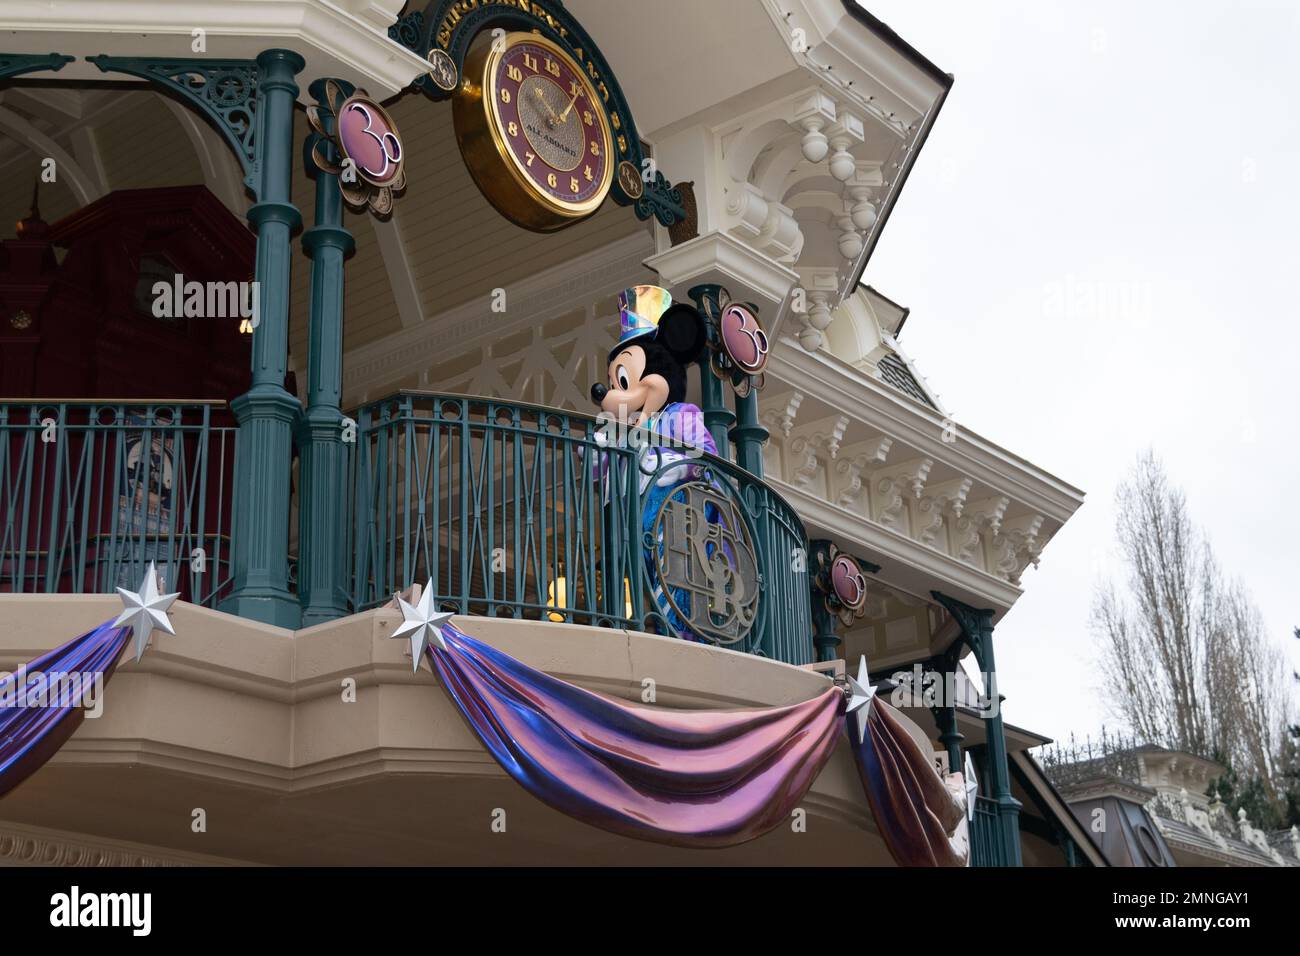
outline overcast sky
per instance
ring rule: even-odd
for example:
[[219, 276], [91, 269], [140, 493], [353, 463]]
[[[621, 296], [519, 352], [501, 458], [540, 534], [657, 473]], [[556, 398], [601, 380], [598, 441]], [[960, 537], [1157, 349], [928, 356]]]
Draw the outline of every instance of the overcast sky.
[[1024, 594], [997, 633], [999, 676], [1008, 721], [1060, 738], [1117, 725], [1099, 695], [1095, 645], [1087, 625], [1092, 585], [1106, 570], [1113, 534], [1113, 490], [1141, 449], [1151, 444], [1187, 494], [1193, 518], [1208, 532], [1224, 570], [1248, 583], [1279, 646], [1300, 667], [1300, 643], [1289, 636], [1300, 620], [1300, 452], [1300, 333], [1297, 329], [1300, 265], [1300, 3], [1263, 2], [961, 2], [945, 0], [871, 0], [863, 5], [957, 80], [866, 271], [865, 281], [912, 310], [900, 341], [957, 421], [1088, 492], [1084, 506], [1047, 547], [1040, 569], [1025, 572]]

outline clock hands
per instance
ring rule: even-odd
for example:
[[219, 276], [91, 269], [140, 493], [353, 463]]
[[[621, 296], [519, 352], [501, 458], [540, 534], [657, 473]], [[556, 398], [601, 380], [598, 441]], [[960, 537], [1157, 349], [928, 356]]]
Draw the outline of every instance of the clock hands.
[[565, 123], [577, 100], [582, 94], [581, 90], [575, 93], [566, 107], [563, 112], [558, 115], [554, 111], [545, 95], [544, 90], [542, 86], [535, 87], [538, 98], [542, 103], [550, 117], [552, 123], [552, 127]]
[[582, 93], [581, 89], [575, 93], [570, 102], [559, 118], [559, 122], [564, 122], [576, 102], [576, 100]]
[[551, 119], [552, 127], [562, 121], [561, 117], [557, 116], [548, 101], [544, 93], [542, 86], [536, 86], [537, 98], [542, 102]]

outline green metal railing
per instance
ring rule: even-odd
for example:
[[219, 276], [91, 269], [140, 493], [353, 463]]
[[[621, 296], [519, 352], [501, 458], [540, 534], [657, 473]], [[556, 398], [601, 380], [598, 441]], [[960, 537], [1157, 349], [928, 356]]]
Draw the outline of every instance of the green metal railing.
[[985, 797], [977, 797], [975, 811], [970, 828], [971, 850], [971, 865], [978, 867], [992, 867], [1013, 865], [1006, 857], [997, 803]]
[[229, 590], [231, 552], [230, 525], [236, 428], [213, 424], [225, 408], [222, 402], [138, 402], [127, 400], [0, 400], [0, 592], [110, 593], [118, 586], [137, 587], [149, 561], [156, 561], [166, 587], [177, 589], [185, 600], [213, 607]]
[[[356, 611], [386, 603], [394, 592], [431, 579], [438, 604], [461, 613], [571, 622], [672, 634], [652, 594], [643, 548], [651, 543], [641, 524], [645, 498], [635, 448], [606, 446], [596, 440], [600, 425], [594, 417], [516, 402], [405, 391], [357, 410], [357, 440], [350, 453], [347, 503], [350, 600]], [[726, 460], [704, 455], [692, 460], [712, 486], [735, 506], [753, 540], [760, 588], [757, 615], [748, 634], [731, 648], [799, 665], [814, 660], [805, 531], [795, 511], [758, 478]], [[649, 478], [649, 487], [673, 465], [663, 464]], [[605, 478], [592, 473], [601, 462]]]

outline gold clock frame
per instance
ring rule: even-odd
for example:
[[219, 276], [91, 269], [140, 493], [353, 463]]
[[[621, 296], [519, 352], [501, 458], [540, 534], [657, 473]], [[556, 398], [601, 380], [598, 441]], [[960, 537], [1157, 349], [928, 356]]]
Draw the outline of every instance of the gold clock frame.
[[[466, 165], [479, 190], [500, 213], [517, 225], [537, 232], [552, 232], [586, 218], [595, 213], [608, 197], [617, 163], [613, 155], [613, 133], [597, 91], [581, 67], [562, 47], [540, 33], [516, 31], [493, 43], [490, 32], [476, 39], [466, 58], [461, 85], [452, 99], [454, 129]], [[566, 64], [575, 77], [579, 77], [599, 125], [606, 161], [597, 193], [580, 203], [565, 203], [538, 189], [509, 147], [495, 115], [497, 92], [495, 77], [497, 64], [516, 45], [522, 42], [538, 45]]]

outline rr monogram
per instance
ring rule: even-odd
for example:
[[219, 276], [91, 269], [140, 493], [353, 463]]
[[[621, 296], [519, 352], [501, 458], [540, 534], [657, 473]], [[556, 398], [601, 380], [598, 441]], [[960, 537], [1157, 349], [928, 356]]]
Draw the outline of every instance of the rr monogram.
[[[659, 541], [658, 564], [662, 585], [676, 611], [696, 634], [721, 644], [733, 644], [747, 636], [757, 617], [759, 580], [756, 557], [745, 522], [732, 501], [706, 482], [690, 482], [675, 489], [665, 502], [656, 521], [656, 535]], [[689, 607], [681, 607], [673, 592], [676, 588], [690, 595]]]

